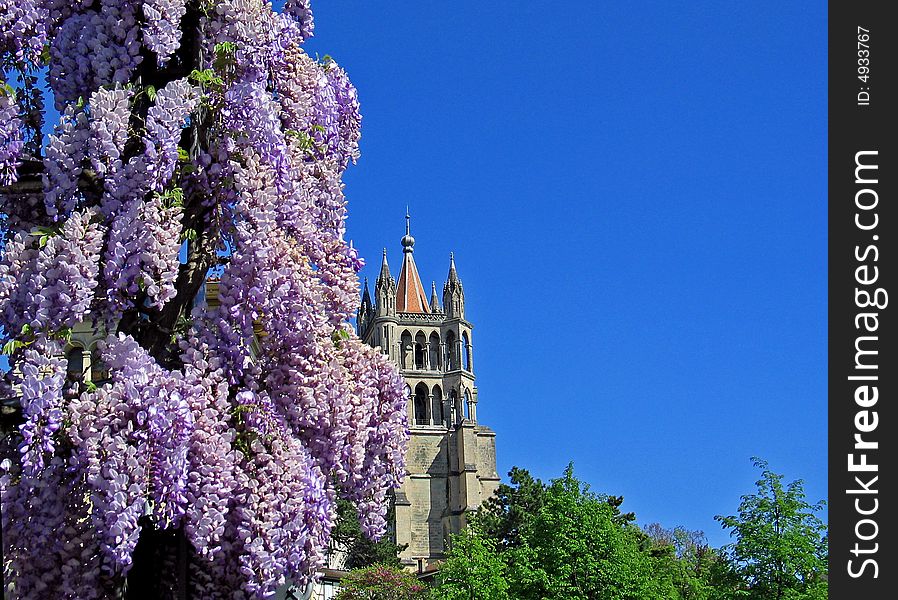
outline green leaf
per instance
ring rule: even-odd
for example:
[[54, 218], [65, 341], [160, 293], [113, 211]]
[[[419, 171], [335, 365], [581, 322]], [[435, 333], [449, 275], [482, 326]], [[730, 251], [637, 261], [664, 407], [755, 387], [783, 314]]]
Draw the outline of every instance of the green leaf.
[[2, 349], [2, 354], [9, 356], [13, 354], [17, 349], [26, 345], [22, 342], [18, 340], [12, 339], [5, 343]]
[[189, 78], [201, 85], [208, 85], [220, 87], [223, 87], [224, 83], [222, 79], [216, 75], [215, 71], [211, 69], [204, 69], [202, 71], [195, 69], [190, 73]]
[[232, 54], [236, 52], [237, 46], [235, 43], [226, 41], [215, 44], [214, 48], [214, 52], [221, 55]]
[[55, 332], [51, 333], [50, 337], [55, 339], [59, 339], [63, 340], [67, 342], [71, 340], [72, 334], [72, 329], [69, 327], [63, 327]]
[[151, 85], [146, 86], [146, 91], [148, 99], [153, 102], [155, 101], [157, 93], [155, 86]]

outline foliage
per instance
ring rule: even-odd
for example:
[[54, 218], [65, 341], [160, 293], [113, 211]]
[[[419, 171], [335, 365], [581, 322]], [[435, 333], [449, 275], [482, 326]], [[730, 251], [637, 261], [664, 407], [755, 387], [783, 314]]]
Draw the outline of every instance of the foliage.
[[[824, 600], [827, 592], [824, 526], [814, 515], [823, 504], [806, 505], [800, 481], [784, 488], [780, 477], [768, 471], [764, 462], [757, 462], [764, 470], [758, 494], [744, 497], [739, 516], [717, 518], [735, 529], [740, 542], [721, 550], [710, 548], [704, 533], [679, 527], [668, 529], [657, 523], [637, 529], [634, 514], [622, 512], [623, 497], [593, 493], [575, 477], [570, 465], [561, 477], [546, 484], [532, 477], [525, 469], [515, 468], [509, 473], [510, 482], [502, 485], [471, 521], [471, 526], [455, 538], [435, 592], [436, 597], [457, 599], [507, 597], [524, 600], [574, 599], [703, 600], [765, 599]], [[761, 576], [760, 565], [795, 565], [792, 577], [768, 573]], [[778, 579], [789, 583], [778, 591], [771, 583]]]
[[[671, 582], [656, 577], [652, 570], [651, 556], [640, 547], [642, 535], [619, 510], [620, 503], [617, 498], [610, 502], [608, 496], [594, 494], [574, 476], [573, 467], [569, 465], [563, 476], [545, 486], [542, 500], [535, 514], [514, 517], [521, 524], [516, 544], [508, 548], [504, 557], [507, 562], [511, 597], [523, 599], [632, 599], [671, 598], [674, 594]], [[539, 494], [529, 478], [522, 476], [517, 479], [529, 488], [528, 494], [510, 494], [511, 498], [532, 500]]]
[[[36, 598], [61, 589], [74, 598], [120, 598], [125, 588], [160, 598], [178, 572], [138, 558], [160, 556], [160, 543], [187, 550], [190, 593], [203, 598], [266, 597], [287, 577], [301, 586], [323, 561], [340, 497], [358, 506], [362, 531], [375, 538], [385, 530], [386, 495], [403, 477], [407, 427], [403, 383], [388, 360], [356, 338], [347, 321], [357, 311], [359, 256], [344, 238], [346, 211], [342, 180], [344, 169], [357, 159], [361, 120], [357, 95], [345, 72], [331, 59], [318, 63], [301, 49], [313, 26], [307, 0], [286, 0], [282, 13], [263, 0], [83, 0], [0, 0], [0, 343], [9, 353], [12, 383], [21, 393], [20, 451], [0, 469], [5, 569], [13, 597]], [[92, 330], [98, 356], [109, 368], [109, 379], [64, 397], [66, 335], [76, 327]], [[46, 79], [59, 121], [41, 148], [44, 114], [37, 73]], [[219, 279], [205, 302], [200, 292], [211, 272]]]
[[[344, 568], [352, 570], [371, 566], [378, 564], [398, 569], [401, 565], [399, 555], [408, 545], [396, 545], [388, 534], [384, 536], [379, 540], [374, 541], [364, 534], [359, 524], [358, 510], [351, 503], [345, 500], [339, 500], [337, 510], [337, 520], [332, 531], [332, 546], [346, 554]], [[386, 518], [388, 523], [393, 522], [395, 509], [391, 506]]]
[[483, 505], [478, 515], [478, 523], [486, 537], [496, 540], [499, 548], [504, 549], [520, 545], [522, 532], [527, 530], [545, 502], [546, 486], [538, 479], [534, 479], [527, 470], [514, 466], [508, 474], [510, 483], [501, 483], [494, 494]]
[[683, 600], [722, 600], [731, 598], [739, 588], [739, 579], [726, 557], [708, 545], [705, 535], [702, 531], [691, 531], [681, 527], [667, 529], [656, 522], [643, 528], [649, 542], [649, 551], [653, 558], [653, 568], [658, 575], [669, 579], [677, 593], [677, 597]]
[[715, 517], [737, 540], [727, 548], [730, 557], [748, 589], [747, 597], [768, 600], [788, 598], [810, 598], [825, 597], [828, 553], [826, 526], [817, 515], [825, 505], [824, 500], [814, 504], [807, 503], [802, 481], [796, 480], [784, 487], [783, 476], [770, 470], [766, 461], [753, 457], [753, 464], [763, 472], [761, 478], [756, 482], [757, 493], [742, 496], [737, 515]]
[[430, 597], [429, 589], [413, 575], [401, 569], [383, 565], [375, 565], [368, 567], [351, 571], [347, 577], [341, 581], [340, 590], [334, 600], [425, 600]]
[[450, 547], [446, 561], [441, 567], [438, 576], [438, 582], [433, 594], [435, 598], [450, 600], [507, 600], [509, 585], [505, 578], [505, 564], [499, 555], [497, 541], [484, 535], [476, 521], [472, 526], [466, 527], [457, 535], [452, 536]]

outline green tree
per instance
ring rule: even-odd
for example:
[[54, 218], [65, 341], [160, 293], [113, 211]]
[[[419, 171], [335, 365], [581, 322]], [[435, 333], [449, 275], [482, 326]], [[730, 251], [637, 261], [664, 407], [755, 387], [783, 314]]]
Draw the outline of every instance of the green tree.
[[593, 493], [573, 475], [573, 466], [569, 465], [563, 476], [546, 487], [542, 505], [533, 517], [524, 518], [517, 545], [506, 552], [509, 568], [510, 595], [515, 598], [539, 600], [547, 599], [584, 600], [646, 600], [677, 597], [671, 581], [653, 572], [651, 556], [639, 546], [645, 536], [619, 510], [620, 501], [609, 502], [609, 497]]
[[652, 556], [654, 568], [659, 575], [666, 574], [676, 590], [679, 598], [683, 600], [729, 600], [739, 588], [739, 579], [726, 556], [709, 546], [705, 534], [700, 531], [692, 531], [680, 526], [668, 530], [656, 522], [643, 528], [649, 542], [649, 551]]
[[[346, 556], [344, 564], [345, 568], [352, 570], [379, 564], [399, 569], [401, 565], [399, 554], [408, 546], [395, 544], [391, 535], [384, 535], [379, 541], [372, 541], [364, 534], [359, 524], [358, 512], [351, 502], [339, 499], [337, 509], [337, 520], [331, 535], [331, 542], [333, 547], [344, 552]], [[387, 523], [393, 523], [394, 508], [391, 506], [386, 518]]]
[[477, 521], [473, 520], [471, 524], [452, 538], [446, 562], [442, 566], [438, 575], [438, 584], [434, 591], [433, 597], [443, 600], [507, 600], [509, 585], [505, 578], [505, 563], [497, 552], [498, 544], [496, 540], [484, 535]]
[[796, 480], [786, 486], [782, 483], [783, 476], [770, 470], [766, 461], [752, 457], [753, 464], [762, 470], [762, 477], [756, 482], [757, 493], [742, 496], [737, 515], [715, 517], [737, 540], [726, 548], [729, 556], [747, 586], [747, 598], [769, 600], [791, 600], [825, 598], [827, 591], [827, 571], [828, 549], [826, 524], [816, 515], [826, 506], [824, 500], [811, 505], [807, 503], [802, 480]]
[[478, 524], [485, 536], [496, 541], [499, 549], [506, 549], [520, 545], [522, 531], [529, 526], [544, 504], [546, 495], [546, 485], [538, 479], [533, 478], [527, 470], [514, 466], [508, 474], [510, 484], [501, 483], [494, 494], [485, 502], [477, 516]]
[[385, 565], [375, 565], [351, 571], [347, 577], [341, 582], [341, 588], [334, 600], [426, 600], [429, 596], [429, 588], [418, 580], [414, 575], [403, 570]]

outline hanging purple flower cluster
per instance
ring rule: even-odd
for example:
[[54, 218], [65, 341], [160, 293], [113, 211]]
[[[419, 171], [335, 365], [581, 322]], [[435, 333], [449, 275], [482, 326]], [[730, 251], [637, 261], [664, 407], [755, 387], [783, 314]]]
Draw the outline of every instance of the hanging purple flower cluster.
[[45, 0], [0, 0], [0, 56], [8, 57], [17, 62], [37, 62], [42, 52], [47, 39], [47, 30], [50, 23], [49, 1]]
[[141, 3], [128, 0], [84, 0], [55, 12], [57, 17], [50, 46], [49, 81], [54, 92], [57, 110], [62, 111], [67, 103], [77, 101], [79, 97], [86, 98], [100, 87], [114, 83], [125, 84], [130, 80], [135, 69], [142, 60], [138, 19]]
[[[302, 586], [322, 566], [339, 496], [357, 503], [364, 531], [375, 537], [384, 533], [388, 492], [401, 483], [408, 432], [404, 383], [386, 357], [361, 343], [346, 321], [357, 310], [359, 256], [345, 238], [344, 169], [359, 156], [360, 116], [356, 90], [335, 61], [315, 62], [300, 47], [313, 30], [308, 0], [288, 1], [280, 14], [266, 0], [224, 0], [212, 3], [189, 0], [0, 0], [0, 50], [4, 64], [44, 65], [61, 119], [45, 148], [41, 172], [19, 172], [22, 140], [13, 94], [0, 91], [0, 208], [7, 215], [0, 264], [0, 331], [24, 413], [17, 459], [0, 463], [4, 555], [16, 598], [34, 598], [64, 588], [72, 598], [119, 598], [125, 576], [135, 567], [135, 547], [149, 530], [177, 531], [191, 547], [187, 584], [195, 598], [268, 598], [287, 578]], [[109, 376], [67, 394], [64, 356], [72, 330], [93, 330], [92, 354]]]
[[9, 186], [17, 180], [17, 167], [24, 145], [23, 135], [21, 130], [22, 124], [19, 118], [19, 108], [15, 100], [15, 96], [7, 90], [0, 88], [0, 186]]
[[300, 42], [312, 37], [314, 28], [314, 22], [309, 0], [286, 0], [284, 6], [284, 12], [295, 19], [299, 25], [301, 36]]
[[181, 32], [179, 24], [186, 11], [186, 0], [146, 0], [143, 4], [143, 10], [146, 20], [146, 25], [143, 32], [144, 42], [149, 49], [157, 54], [157, 60], [160, 65], [165, 64], [177, 48], [180, 42]]

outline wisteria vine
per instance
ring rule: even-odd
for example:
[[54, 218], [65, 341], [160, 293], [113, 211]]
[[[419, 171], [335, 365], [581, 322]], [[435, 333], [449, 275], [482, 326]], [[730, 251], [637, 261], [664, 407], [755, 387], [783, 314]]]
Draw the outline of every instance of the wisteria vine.
[[[267, 598], [288, 579], [302, 586], [322, 566], [339, 496], [357, 503], [364, 531], [375, 537], [384, 533], [387, 493], [401, 483], [408, 432], [404, 384], [385, 356], [361, 343], [347, 322], [357, 309], [359, 256], [345, 238], [346, 209], [341, 173], [359, 157], [360, 115], [356, 90], [334, 60], [315, 61], [301, 47], [314, 29], [308, 0], [288, 0], [280, 13], [266, 0], [0, 0], [0, 225], [0, 335], [10, 366], [5, 389], [16, 390], [23, 410], [16, 445], [0, 463], [4, 572], [11, 598], [34, 598], [63, 588], [72, 599], [122, 598], [125, 579], [147, 566], [134, 558], [139, 542], [163, 535], [181, 536], [190, 547], [186, 572], [167, 568], [158, 573], [158, 590], [186, 583], [193, 598]], [[60, 120], [42, 148], [29, 142], [40, 129], [35, 73], [43, 73]], [[94, 379], [64, 361], [70, 348], [94, 361]]]

